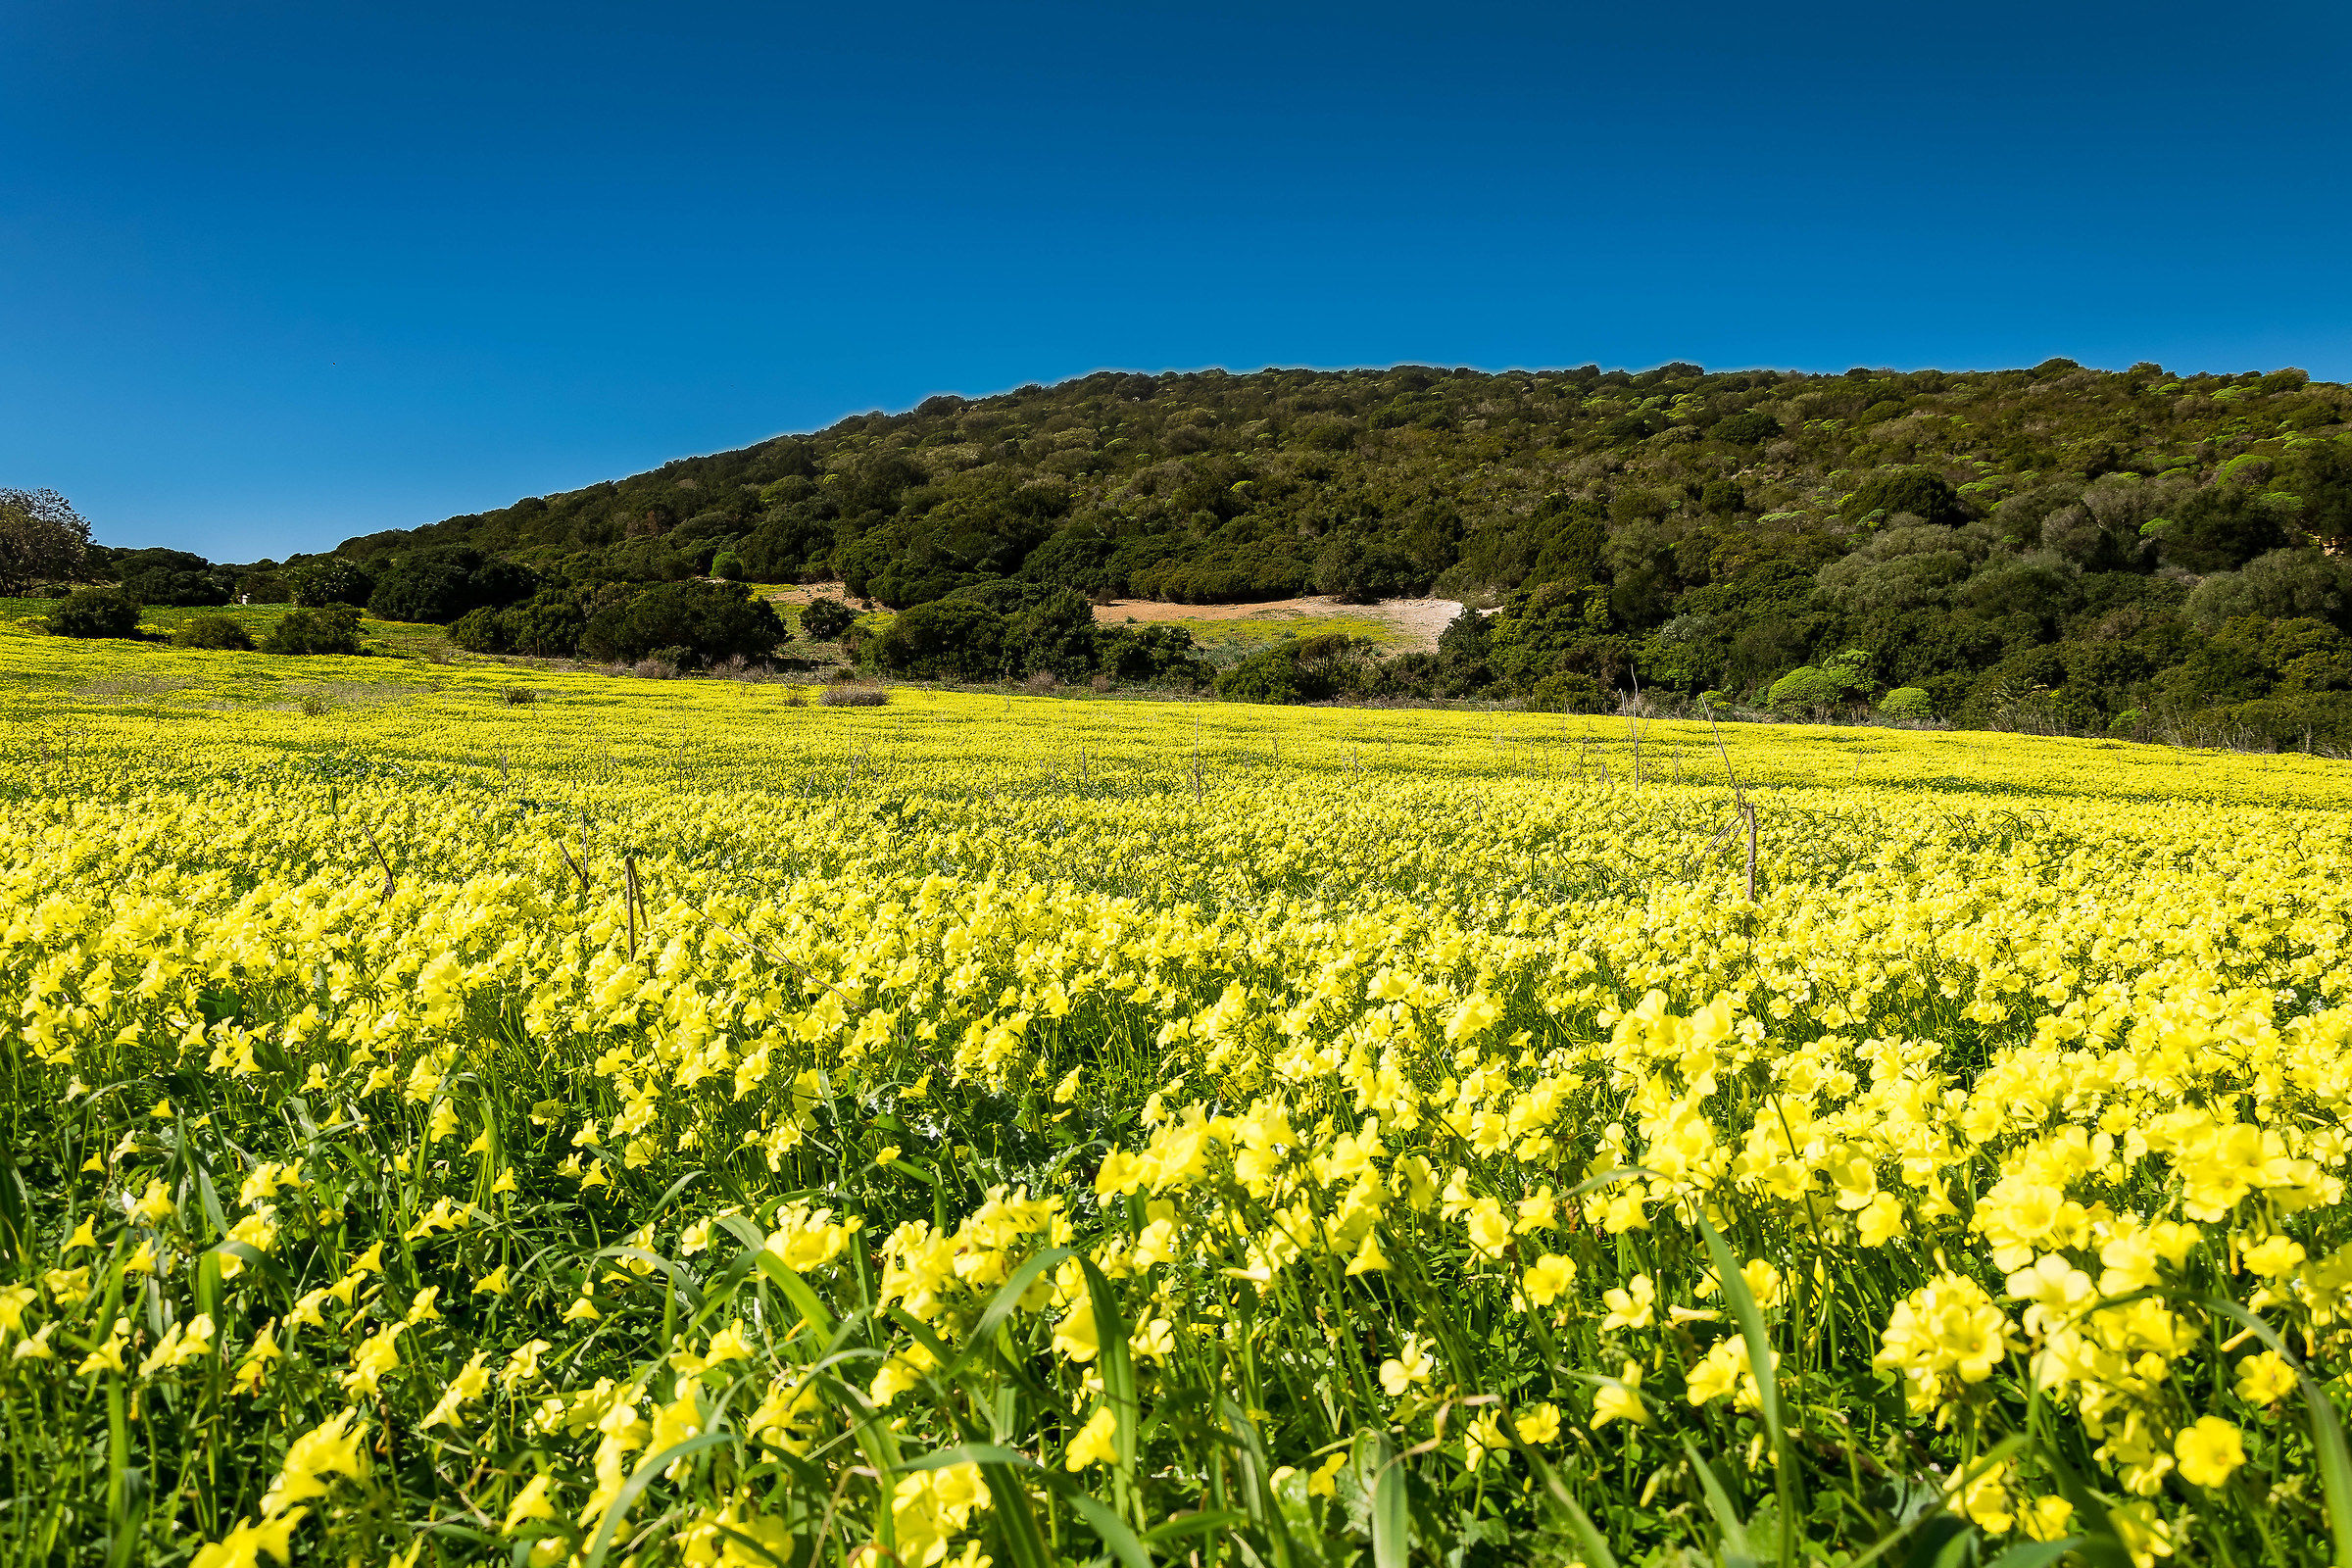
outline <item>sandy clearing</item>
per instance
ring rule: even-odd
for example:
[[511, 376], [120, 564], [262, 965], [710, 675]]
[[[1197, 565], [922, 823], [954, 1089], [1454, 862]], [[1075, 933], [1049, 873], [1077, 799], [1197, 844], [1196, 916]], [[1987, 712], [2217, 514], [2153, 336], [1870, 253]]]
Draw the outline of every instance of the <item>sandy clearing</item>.
[[1458, 602], [1434, 598], [1386, 600], [1372, 605], [1350, 605], [1323, 596], [1243, 604], [1198, 605], [1124, 599], [1095, 606], [1097, 621], [1167, 622], [1282, 619], [1321, 616], [1350, 616], [1382, 621], [1394, 628], [1408, 648], [1434, 649], [1439, 635], [1462, 608]]
[[[1139, 622], [1275, 620], [1324, 616], [1346, 616], [1381, 621], [1396, 630], [1403, 649], [1434, 650], [1439, 635], [1462, 610], [1459, 602], [1435, 598], [1393, 599], [1370, 605], [1349, 605], [1325, 595], [1241, 604], [1200, 605], [1129, 599], [1096, 604], [1093, 614], [1098, 622], [1116, 622], [1131, 618]], [[764, 597], [778, 605], [802, 606], [818, 597], [828, 597], [858, 605], [841, 582], [771, 587], [763, 590]]]

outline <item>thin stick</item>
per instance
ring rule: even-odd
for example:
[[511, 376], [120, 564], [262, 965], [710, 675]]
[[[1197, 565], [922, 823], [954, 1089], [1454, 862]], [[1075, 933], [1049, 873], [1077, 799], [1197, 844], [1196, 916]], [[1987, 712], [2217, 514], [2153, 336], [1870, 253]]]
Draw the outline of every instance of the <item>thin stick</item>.
[[1749, 906], [1754, 906], [1756, 895], [1756, 871], [1757, 828], [1755, 808], [1750, 804], [1744, 807], [1747, 827], [1746, 846], [1746, 899]]
[[384, 874], [383, 900], [388, 902], [393, 895], [395, 887], [394, 876], [387, 858], [371, 829], [364, 822], [362, 827], [382, 867]]
[[[637, 955], [637, 932], [638, 881], [633, 856], [624, 856], [624, 873], [626, 888], [628, 946], [630, 958], [634, 960]], [[1752, 860], [1751, 857], [1751, 890], [1752, 886]]]

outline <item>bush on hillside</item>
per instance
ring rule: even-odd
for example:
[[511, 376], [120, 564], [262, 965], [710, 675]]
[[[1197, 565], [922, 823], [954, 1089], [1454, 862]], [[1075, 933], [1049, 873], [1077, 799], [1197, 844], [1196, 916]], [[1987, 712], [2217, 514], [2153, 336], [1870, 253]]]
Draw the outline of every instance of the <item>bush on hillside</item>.
[[193, 616], [176, 629], [172, 640], [176, 647], [221, 651], [251, 651], [255, 646], [254, 639], [244, 626], [230, 617], [218, 615]]
[[858, 614], [838, 599], [820, 596], [812, 599], [801, 609], [799, 620], [803, 637], [814, 642], [835, 642], [857, 622]]
[[298, 609], [291, 611], [274, 625], [262, 645], [262, 652], [278, 655], [357, 655], [363, 652], [359, 628], [362, 612], [350, 605], [332, 605], [316, 609]]
[[136, 635], [143, 605], [117, 588], [98, 587], [74, 591], [47, 614], [46, 625], [51, 634], [79, 638], [132, 638]]

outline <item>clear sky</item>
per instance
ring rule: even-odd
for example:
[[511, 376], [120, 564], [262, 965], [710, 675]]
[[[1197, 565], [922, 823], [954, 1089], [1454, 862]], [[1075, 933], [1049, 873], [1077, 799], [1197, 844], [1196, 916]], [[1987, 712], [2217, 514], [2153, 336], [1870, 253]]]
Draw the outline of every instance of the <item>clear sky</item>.
[[1967, 5], [1123, 3], [894, 4], [210, 4], [12, 0], [0, 27], [0, 484], [64, 490], [111, 544], [172, 544], [229, 561], [324, 547], [358, 532], [425, 522], [948, 391], [976, 394], [1098, 369], [1381, 365], [1992, 368], [2047, 359], [2352, 377], [2351, 11], [2336, 0], [2261, 7], [1988, 0]]

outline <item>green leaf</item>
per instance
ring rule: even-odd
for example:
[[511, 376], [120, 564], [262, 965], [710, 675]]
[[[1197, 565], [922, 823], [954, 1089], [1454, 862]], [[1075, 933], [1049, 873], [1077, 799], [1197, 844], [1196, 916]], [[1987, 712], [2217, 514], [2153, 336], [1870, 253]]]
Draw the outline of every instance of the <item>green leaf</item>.
[[735, 1434], [731, 1432], [714, 1432], [692, 1438], [650, 1456], [638, 1466], [605, 1512], [584, 1560], [584, 1568], [602, 1568], [614, 1535], [627, 1511], [656, 1477], [671, 1463], [711, 1446], [735, 1442]]
[[2082, 1537], [2070, 1536], [2053, 1542], [2023, 1543], [2013, 1545], [1986, 1564], [1984, 1568], [2044, 1568], [2081, 1544]]
[[1140, 1404], [1125, 1323], [1110, 1286], [1092, 1259], [1081, 1252], [1078, 1259], [1087, 1285], [1098, 1340], [1098, 1352], [1104, 1388], [1116, 1423], [1114, 1443], [1118, 1458], [1115, 1490], [1123, 1510], [1131, 1517], [1137, 1517], [1138, 1429]]
[[[1025, 1509], [1026, 1494], [1015, 1473], [1025, 1469], [1071, 1505], [1094, 1530], [1108, 1550], [1129, 1568], [1152, 1568], [1152, 1556], [1143, 1544], [1117, 1515], [1067, 1476], [1052, 1471], [1017, 1451], [993, 1444], [965, 1444], [921, 1456], [895, 1466], [899, 1473], [935, 1469], [967, 1462], [980, 1464], [990, 1478], [993, 1513], [1008, 1494], [1021, 1498]], [[995, 1478], [1000, 1471], [1004, 1476], [1002, 1484]]]
[[1721, 1541], [1721, 1554], [1727, 1568], [1757, 1568], [1757, 1559], [1752, 1550], [1744, 1525], [1718, 1478], [1687, 1434], [1682, 1442], [1690, 1462], [1700, 1484], [1704, 1500], [1717, 1525]]
[[[1410, 1544], [1408, 1478], [1403, 1458], [1395, 1452], [1385, 1434], [1375, 1434], [1376, 1470], [1371, 1498], [1371, 1526], [1374, 1568], [1405, 1568]], [[1593, 1563], [1589, 1568], [1615, 1568], [1613, 1563]]]
[[2270, 1327], [2231, 1300], [2213, 1297], [2204, 1302], [2209, 1308], [2242, 1323], [2295, 1370], [2306, 1406], [2323, 1482], [2335, 1562], [2352, 1565], [2352, 1461], [2338, 1416], [2325, 1390]]
[[1544, 1454], [1518, 1435], [1515, 1422], [1507, 1414], [1500, 1419], [1503, 1430], [1531, 1467], [1578, 1547], [1586, 1568], [1618, 1568], [1607, 1542]]
[[1803, 1496], [1798, 1482], [1796, 1455], [1784, 1427], [1770, 1337], [1760, 1310], [1726, 1242], [1702, 1211], [1694, 1216], [1714, 1263], [1722, 1290], [1740, 1327], [1748, 1352], [1751, 1373], [1757, 1386], [1760, 1413], [1778, 1461], [1776, 1482], [1781, 1503], [1781, 1561], [1793, 1561], [1796, 1533], [1802, 1516]]

